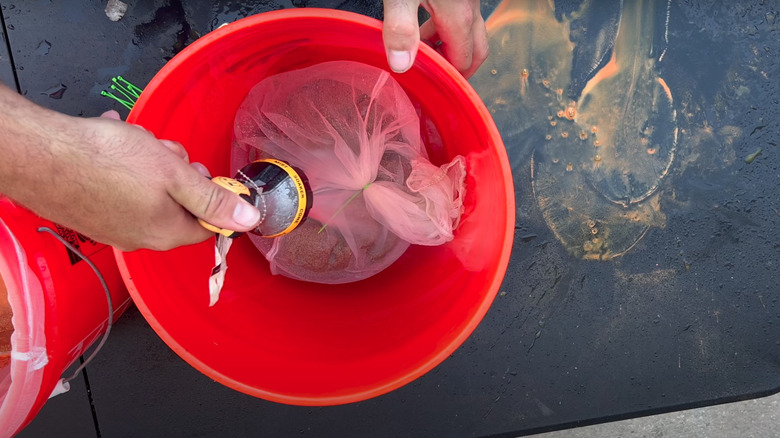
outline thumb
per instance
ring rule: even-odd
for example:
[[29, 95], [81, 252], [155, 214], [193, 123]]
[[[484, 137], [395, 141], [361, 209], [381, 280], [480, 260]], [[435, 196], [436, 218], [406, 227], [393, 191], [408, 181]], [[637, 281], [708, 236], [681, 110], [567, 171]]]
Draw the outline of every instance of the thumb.
[[173, 199], [194, 215], [206, 222], [217, 227], [240, 232], [248, 231], [254, 228], [261, 219], [260, 213], [254, 206], [242, 199], [234, 193], [212, 182], [190, 166], [184, 163], [183, 174], [179, 181], [169, 193]]
[[392, 70], [398, 73], [402, 73], [408, 70], [413, 65], [417, 52], [420, 39], [419, 26], [417, 15], [420, 4], [420, 0], [384, 0], [384, 12], [383, 37], [389, 65]]

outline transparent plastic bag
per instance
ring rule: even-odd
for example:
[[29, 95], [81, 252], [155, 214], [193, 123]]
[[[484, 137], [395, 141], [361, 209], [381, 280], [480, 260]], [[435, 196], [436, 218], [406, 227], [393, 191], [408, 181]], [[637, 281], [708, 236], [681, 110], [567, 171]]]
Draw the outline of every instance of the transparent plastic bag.
[[305, 172], [313, 192], [313, 207], [306, 222], [289, 234], [271, 239], [249, 235], [271, 264], [272, 272], [302, 280], [323, 283], [343, 283], [361, 280], [382, 271], [400, 257], [410, 244], [439, 245], [452, 240], [462, 212], [465, 187], [465, 159], [459, 156], [442, 166], [431, 165], [420, 137], [420, 120], [406, 93], [388, 72], [368, 65], [347, 61], [334, 61], [272, 76], [263, 80], [251, 90], [238, 110], [234, 126], [233, 173], [255, 159], [273, 158], [285, 161]]

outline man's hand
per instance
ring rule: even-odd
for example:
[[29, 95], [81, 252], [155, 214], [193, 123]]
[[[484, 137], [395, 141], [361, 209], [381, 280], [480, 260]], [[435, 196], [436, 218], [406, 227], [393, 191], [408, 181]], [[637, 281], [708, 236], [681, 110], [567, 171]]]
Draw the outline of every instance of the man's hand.
[[256, 209], [231, 192], [213, 183], [205, 177], [207, 170], [198, 163], [189, 164], [186, 150], [178, 143], [159, 140], [142, 128], [121, 121], [115, 112], [105, 113], [104, 117], [87, 119], [67, 116], [36, 106], [0, 84], [0, 148], [3, 158], [0, 162], [0, 192], [46, 218], [80, 232], [96, 240], [124, 250], [143, 248], [162, 250], [203, 241], [214, 235], [198, 224], [196, 216], [216, 226], [237, 231], [248, 231], [260, 220], [260, 214]]
[[[417, 53], [418, 44], [421, 39], [435, 47], [457, 69], [467, 78], [473, 74], [487, 57], [489, 52], [485, 23], [481, 15], [479, 0], [384, 0], [384, 18], [383, 37], [390, 67], [397, 72], [406, 72], [412, 65]], [[431, 18], [418, 28], [417, 12], [421, 5], [430, 13]]]

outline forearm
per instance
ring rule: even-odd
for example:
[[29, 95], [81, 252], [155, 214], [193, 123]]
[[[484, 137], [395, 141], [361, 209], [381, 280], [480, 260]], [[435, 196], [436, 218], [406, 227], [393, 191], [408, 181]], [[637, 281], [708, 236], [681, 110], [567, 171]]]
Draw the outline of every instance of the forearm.
[[[131, 154], [136, 148], [132, 141], [123, 141], [119, 132], [103, 129], [96, 119], [69, 116], [37, 105], [4, 86], [0, 86], [0, 184], [0, 193], [43, 217], [93, 237], [102, 237], [99, 230], [92, 230], [90, 218], [107, 217], [107, 211], [112, 211], [116, 218], [127, 217], [133, 201], [129, 195], [111, 196], [121, 192], [116, 186], [122, 172], [116, 169], [115, 164], [122, 160], [116, 156]], [[132, 180], [125, 186], [125, 192], [135, 193], [132, 188], [136, 181]]]
[[48, 186], [62, 184], [62, 171], [63, 167], [58, 161], [69, 158], [71, 154], [64, 151], [66, 143], [61, 140], [73, 129], [68, 122], [76, 119], [36, 105], [0, 83], [0, 158], [0, 193], [35, 210], [40, 214], [44, 213], [36, 199], [41, 199]]
[[260, 219], [260, 212], [233, 193], [211, 182], [189, 164], [185, 149], [180, 145], [159, 140], [142, 128], [118, 120], [118, 116], [85, 118], [69, 116], [37, 106], [0, 83], [0, 193], [25, 206], [41, 216], [123, 250], [140, 248], [163, 249], [202, 241], [213, 235], [197, 223], [195, 216], [219, 227], [239, 231], [251, 230]]

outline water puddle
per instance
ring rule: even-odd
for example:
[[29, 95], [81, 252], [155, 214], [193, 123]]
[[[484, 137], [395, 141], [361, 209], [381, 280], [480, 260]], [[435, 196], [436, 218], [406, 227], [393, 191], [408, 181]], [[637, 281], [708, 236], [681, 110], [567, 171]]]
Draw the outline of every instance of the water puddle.
[[194, 30], [187, 19], [185, 10], [181, 0], [172, 0], [156, 10], [150, 21], [139, 24], [134, 27], [134, 37], [132, 41], [133, 45], [159, 47], [163, 54], [163, 58], [167, 61], [199, 37], [198, 33]]
[[40, 41], [34, 52], [37, 55], [48, 55], [52, 46], [50, 42], [44, 39]]
[[[664, 228], [666, 219], [660, 208], [658, 188], [674, 160], [678, 132], [671, 90], [657, 73], [653, 51], [656, 8], [667, 5], [649, 1], [626, 2], [620, 11], [619, 20], [604, 20], [596, 38], [576, 58], [583, 68], [573, 74], [572, 65], [575, 55], [571, 24], [576, 20], [588, 22], [590, 15], [600, 13], [593, 2], [584, 2], [579, 10], [557, 19], [552, 2], [541, 0], [504, 0], [487, 21], [492, 57], [472, 82], [491, 112], [507, 144], [526, 145], [519, 150], [508, 148], [514, 169], [518, 165], [532, 165], [533, 194], [547, 225], [567, 250], [576, 257], [607, 260], [626, 253], [653, 227]], [[572, 85], [572, 78], [585, 77], [584, 86]]]
[[[513, 137], [547, 120], [547, 115], [557, 113], [563, 99], [564, 90], [568, 88], [571, 72], [573, 44], [569, 37], [569, 28], [555, 18], [553, 4], [544, 0], [504, 0], [490, 16], [487, 22], [491, 54], [484, 64], [470, 81], [485, 103], [504, 137]], [[513, 159], [517, 154], [510, 154]]]
[[653, 42], [655, 8], [658, 2], [646, 0], [625, 2], [612, 58], [586, 85], [578, 102], [574, 120], [581, 131], [591, 131], [593, 148], [580, 148], [582, 166], [589, 182], [607, 199], [624, 207], [643, 201], [656, 191], [661, 179], [666, 176], [674, 157], [678, 132], [672, 94], [664, 79], [659, 76], [655, 68], [655, 59], [651, 57]]
[[60, 83], [51, 87], [42, 93], [43, 94], [48, 96], [53, 99], [57, 100], [62, 99], [63, 96], [68, 87], [64, 84]]

